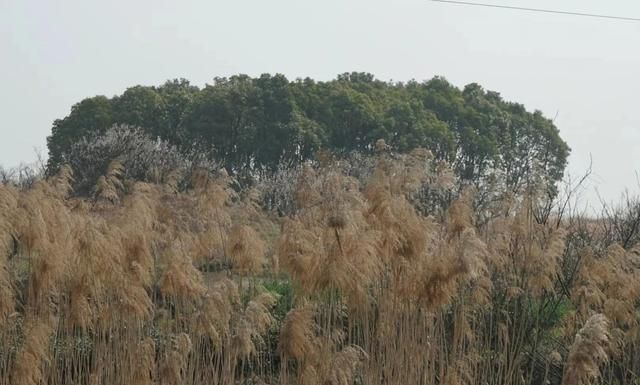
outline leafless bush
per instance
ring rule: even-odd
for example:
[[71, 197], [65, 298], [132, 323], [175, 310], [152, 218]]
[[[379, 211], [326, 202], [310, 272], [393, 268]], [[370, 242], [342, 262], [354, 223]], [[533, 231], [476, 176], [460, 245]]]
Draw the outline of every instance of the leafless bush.
[[0, 184], [11, 185], [20, 189], [27, 189], [32, 187], [38, 181], [43, 179], [46, 173], [45, 158], [39, 150], [35, 149], [36, 160], [31, 163], [22, 163], [15, 167], [6, 168], [0, 165]]
[[19, 188], [20, 189], [27, 189], [33, 186], [35, 182], [40, 181], [44, 175], [44, 171], [35, 164], [23, 164], [12, 168], [4, 168], [0, 165], [0, 184], [10, 184]]
[[261, 195], [261, 204], [264, 209], [275, 213], [280, 216], [291, 215], [295, 210], [295, 194], [296, 182], [301, 175], [302, 165], [291, 165], [282, 163], [277, 166], [275, 170], [263, 170], [258, 173], [256, 179], [256, 187]]
[[125, 125], [115, 125], [102, 134], [90, 137], [84, 137], [73, 145], [63, 161], [74, 170], [74, 189], [76, 193], [88, 194], [100, 176], [104, 174], [111, 162], [116, 159], [123, 165], [124, 171], [123, 179], [161, 183], [169, 182], [179, 185], [184, 185], [188, 180], [192, 171], [198, 169], [216, 170], [217, 164], [200, 153], [187, 153], [181, 152], [174, 146], [162, 140], [152, 138], [136, 127]]
[[602, 212], [604, 231], [604, 242], [608, 245], [615, 243], [620, 244], [623, 248], [627, 249], [631, 248], [640, 242], [640, 197], [633, 195], [626, 191], [617, 205], [613, 204], [608, 204], [603, 202], [603, 214]]

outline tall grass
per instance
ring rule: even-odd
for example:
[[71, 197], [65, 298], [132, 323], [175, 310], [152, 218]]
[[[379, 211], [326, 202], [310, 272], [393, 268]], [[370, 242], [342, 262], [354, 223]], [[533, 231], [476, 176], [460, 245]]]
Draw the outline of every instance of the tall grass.
[[[63, 167], [60, 174], [22, 191], [0, 184], [0, 384], [96, 385], [207, 384], [310, 384], [326, 385], [377, 384], [532, 384], [635, 383], [640, 365], [637, 305], [640, 295], [640, 262], [637, 249], [599, 242], [579, 218], [542, 218], [536, 213], [541, 201], [534, 192], [501, 198], [478, 213], [472, 188], [456, 188], [449, 171], [425, 150], [393, 156], [380, 147], [370, 175], [349, 176], [348, 166], [335, 159], [307, 165], [291, 183], [296, 202], [289, 215], [280, 219], [256, 204], [260, 191], [234, 191], [232, 178], [222, 171], [215, 176], [204, 170], [193, 170], [188, 188], [178, 188], [175, 183], [149, 184], [127, 180], [121, 162], [111, 162], [89, 198], [75, 198], [70, 190], [72, 171]], [[428, 214], [418, 202], [426, 186], [450, 202]]]

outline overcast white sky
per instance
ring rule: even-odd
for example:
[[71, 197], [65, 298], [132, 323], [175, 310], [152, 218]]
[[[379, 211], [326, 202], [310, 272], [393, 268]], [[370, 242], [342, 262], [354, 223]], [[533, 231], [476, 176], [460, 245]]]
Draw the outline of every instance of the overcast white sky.
[[[201, 86], [218, 76], [238, 74], [283, 73], [290, 78], [309, 76], [324, 81], [346, 71], [368, 71], [383, 80], [424, 80], [440, 74], [459, 86], [474, 82], [501, 93], [506, 99], [523, 103], [530, 110], [538, 109], [555, 119], [562, 136], [573, 148], [568, 171], [578, 175], [587, 167], [592, 154], [594, 174], [586, 200], [597, 202], [595, 188], [606, 200], [616, 199], [625, 188], [638, 193], [635, 173], [640, 167], [640, 116], [638, 112], [640, 85], [640, 23], [440, 4], [427, 0], [232, 0], [135, 0], [0, 0], [0, 165], [8, 166], [35, 159], [33, 147], [46, 150], [46, 139], [54, 119], [66, 116], [73, 104], [88, 96], [118, 94], [134, 84], [157, 85], [171, 78], [184, 77]], [[485, 0], [497, 4], [640, 17], [640, 0]]]

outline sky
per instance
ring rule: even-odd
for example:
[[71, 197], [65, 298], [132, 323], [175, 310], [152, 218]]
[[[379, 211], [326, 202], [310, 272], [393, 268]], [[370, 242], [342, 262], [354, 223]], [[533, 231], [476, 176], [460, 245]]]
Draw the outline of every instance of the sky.
[[[621, 21], [444, 4], [428, 0], [237, 0], [229, 1], [207, 0], [0, 0], [0, 164], [6, 167], [35, 160], [37, 149], [46, 155], [46, 139], [53, 121], [69, 114], [71, 106], [86, 97], [98, 95], [114, 96], [135, 85], [159, 85], [168, 79], [184, 78], [201, 87], [215, 77], [239, 74], [283, 73], [290, 79], [309, 76], [318, 80], [330, 80], [340, 73], [355, 71], [370, 72], [383, 81], [427, 80], [438, 74], [460, 87], [473, 81], [500, 93], [506, 99], [524, 104], [529, 110], [541, 110], [547, 117], [554, 118], [562, 136], [572, 149], [567, 173], [577, 178], [592, 164], [593, 172], [581, 199], [595, 207], [601, 198], [607, 201], [617, 200], [625, 189], [640, 194], [636, 172], [640, 170], [640, 48], [640, 22]], [[634, 17], [640, 18], [640, 2], [635, 0], [483, 0], [487, 3]]]

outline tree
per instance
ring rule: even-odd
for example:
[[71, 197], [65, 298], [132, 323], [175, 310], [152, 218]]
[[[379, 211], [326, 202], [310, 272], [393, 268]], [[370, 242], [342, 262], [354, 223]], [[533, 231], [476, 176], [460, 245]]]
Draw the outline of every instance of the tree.
[[145, 127], [152, 133], [158, 135], [165, 124], [166, 117], [165, 112], [166, 108], [165, 103], [162, 97], [153, 87], [137, 86], [128, 89], [120, 96], [114, 97], [112, 101], [113, 107], [113, 120], [119, 123], [140, 127]]
[[85, 99], [72, 107], [70, 115], [62, 119], [58, 119], [54, 121], [51, 134], [47, 139], [47, 144], [49, 151], [49, 156], [48, 167], [50, 171], [56, 171], [59, 166], [67, 161], [65, 157], [73, 143], [86, 136], [102, 132], [114, 122], [113, 117], [112, 104], [111, 100], [104, 96], [97, 96]]
[[254, 119], [252, 117], [252, 111], [255, 107], [255, 101], [251, 100], [255, 94], [254, 86], [250, 77], [241, 75], [230, 78], [216, 78], [214, 84], [206, 87], [196, 96], [186, 112], [181, 126], [185, 133], [186, 140], [182, 145], [197, 147], [223, 162], [228, 168], [237, 169], [250, 165], [251, 155], [248, 144], [252, 142], [255, 135]]
[[199, 92], [199, 88], [190, 84], [188, 80], [184, 79], [175, 79], [166, 82], [156, 90], [162, 98], [165, 106], [163, 125], [158, 128], [156, 134], [163, 139], [175, 144], [179, 145], [185, 134], [181, 129], [183, 120], [187, 110], [192, 103]]
[[474, 82], [460, 89], [439, 76], [424, 82], [391, 83], [378, 80], [370, 73], [343, 73], [331, 81], [319, 82], [309, 78], [290, 81], [284, 76], [264, 74], [255, 78], [245, 75], [214, 79], [213, 83], [201, 89], [183, 79], [170, 81], [158, 87], [135, 86], [110, 99], [102, 96], [86, 99], [74, 106], [69, 116], [55, 121], [48, 141], [50, 157], [49, 167], [52, 171], [64, 162], [73, 143], [88, 135], [102, 132], [114, 124], [138, 125], [148, 136], [168, 141], [184, 153], [196, 151], [220, 162], [235, 173], [260, 169], [275, 169], [279, 164], [304, 161], [322, 148], [339, 153], [371, 152], [377, 139], [384, 139], [395, 151], [406, 152], [418, 147], [428, 147], [438, 159], [450, 162], [460, 180], [479, 186], [498, 183], [511, 192], [537, 185], [552, 186], [562, 178], [569, 150], [552, 121], [537, 112], [530, 113], [521, 105], [503, 100], [499, 93], [485, 90]]

